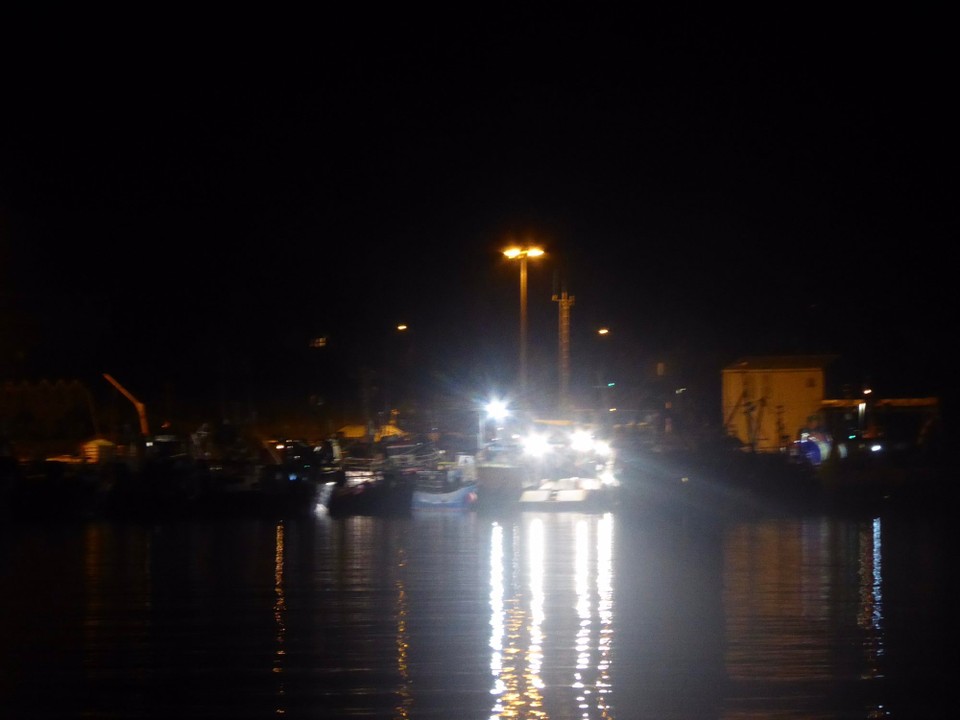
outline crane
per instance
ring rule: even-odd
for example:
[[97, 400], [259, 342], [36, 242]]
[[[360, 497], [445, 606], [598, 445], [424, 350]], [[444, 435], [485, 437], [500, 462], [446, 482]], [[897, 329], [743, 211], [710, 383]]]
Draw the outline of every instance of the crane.
[[141, 435], [145, 437], [149, 436], [149, 428], [144, 404], [141, 402], [108, 373], [103, 373], [104, 378], [125, 396], [134, 406], [138, 414], [140, 426]]

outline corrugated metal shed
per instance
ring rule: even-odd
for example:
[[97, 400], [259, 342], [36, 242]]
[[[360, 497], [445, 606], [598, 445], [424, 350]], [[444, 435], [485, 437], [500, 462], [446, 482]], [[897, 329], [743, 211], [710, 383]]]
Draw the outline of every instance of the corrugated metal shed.
[[837, 357], [830, 355], [800, 355], [796, 356], [748, 356], [740, 358], [722, 370], [722, 402], [724, 425], [727, 433], [759, 451], [766, 452], [778, 451], [794, 440], [799, 430], [818, 423], [819, 412], [825, 396], [825, 370]]

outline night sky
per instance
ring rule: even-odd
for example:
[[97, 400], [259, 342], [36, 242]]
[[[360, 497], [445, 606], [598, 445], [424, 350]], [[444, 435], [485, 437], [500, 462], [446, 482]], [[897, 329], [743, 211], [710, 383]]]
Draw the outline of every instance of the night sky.
[[[873, 383], [882, 396], [949, 395], [946, 350], [952, 329], [957, 180], [956, 46], [940, 16], [685, 18], [668, 22], [641, 15], [552, 17], [521, 11], [499, 16], [378, 15], [269, 18], [111, 18], [48, 18], [7, 24], [0, 150], [0, 378], [22, 379], [114, 376], [153, 402], [161, 392], [303, 394], [303, 375], [336, 369], [307, 348], [310, 337], [328, 336], [332, 355], [376, 363], [389, 356], [432, 368], [433, 380], [467, 396], [490, 384], [507, 385], [517, 373], [518, 269], [499, 254], [513, 240], [537, 242], [549, 255], [530, 269], [529, 305], [532, 373], [556, 373], [557, 305], [550, 297], [563, 288], [575, 297], [571, 330], [575, 373], [598, 361], [596, 328], [608, 325], [618, 353], [639, 358], [678, 357], [718, 382], [721, 368], [741, 355], [832, 353], [845, 358], [855, 381]], [[409, 337], [396, 338], [396, 322], [409, 323]]]

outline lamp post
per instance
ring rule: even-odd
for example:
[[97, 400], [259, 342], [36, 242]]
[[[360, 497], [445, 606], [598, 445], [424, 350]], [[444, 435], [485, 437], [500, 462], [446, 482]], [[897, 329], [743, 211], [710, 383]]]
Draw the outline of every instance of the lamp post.
[[[598, 398], [597, 396], [599, 418], [605, 417], [605, 413], [609, 411], [609, 391], [610, 386], [606, 378], [610, 371], [608, 353], [605, 349], [601, 349], [599, 360], [597, 364], [597, 384]], [[609, 337], [611, 331], [606, 327], [602, 327], [597, 330], [597, 336], [604, 339]]]
[[521, 402], [526, 403], [527, 395], [527, 268], [527, 258], [542, 257], [545, 253], [543, 249], [536, 247], [512, 247], [502, 252], [509, 260], [519, 260], [520, 264], [520, 391]]

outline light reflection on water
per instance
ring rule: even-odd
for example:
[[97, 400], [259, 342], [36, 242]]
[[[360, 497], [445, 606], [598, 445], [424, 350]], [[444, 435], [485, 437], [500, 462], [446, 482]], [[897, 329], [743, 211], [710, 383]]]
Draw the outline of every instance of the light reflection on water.
[[759, 697], [787, 694], [794, 713], [815, 712], [823, 703], [822, 694], [847, 689], [837, 701], [855, 699], [863, 717], [883, 717], [887, 714], [878, 687], [862, 682], [883, 678], [878, 661], [883, 652], [883, 629], [881, 624], [883, 600], [882, 556], [880, 552], [881, 518], [840, 525], [825, 518], [790, 521], [772, 521], [734, 527], [724, 535], [724, 601], [727, 635], [724, 666], [728, 679], [742, 697], [729, 704], [727, 717], [750, 717], [747, 707]]
[[608, 704], [610, 639], [612, 620], [612, 571], [613, 515], [587, 516], [576, 514], [525, 515], [513, 528], [513, 543], [526, 546], [526, 553], [513, 555], [525, 561], [520, 564], [505, 562], [504, 528], [498, 521], [491, 524], [491, 669], [494, 676], [492, 717], [520, 717], [539, 718], [575, 716], [584, 717], [610, 717]]
[[937, 659], [956, 652], [953, 569], [947, 549], [954, 532], [923, 518], [785, 517], [707, 524], [681, 518], [657, 520], [608, 514], [528, 513], [496, 518], [467, 513], [426, 513], [407, 518], [312, 518], [155, 524], [26, 525], [3, 527], [0, 538], [0, 717], [189, 717], [578, 718], [825, 718], [931, 717], [950, 697], [952, 666]]

